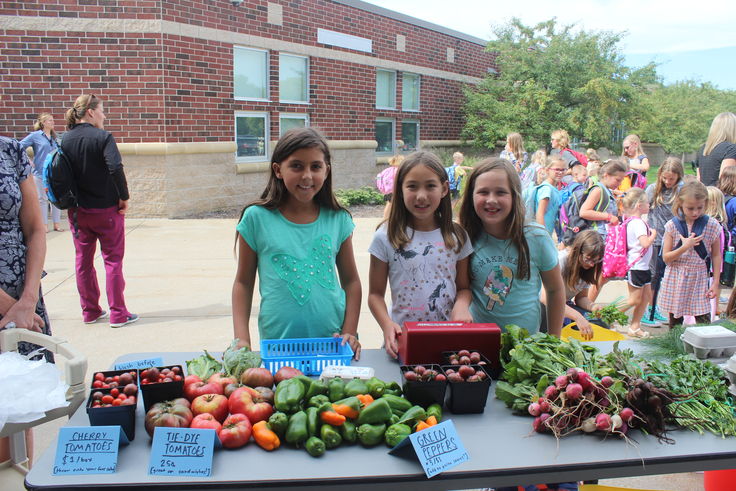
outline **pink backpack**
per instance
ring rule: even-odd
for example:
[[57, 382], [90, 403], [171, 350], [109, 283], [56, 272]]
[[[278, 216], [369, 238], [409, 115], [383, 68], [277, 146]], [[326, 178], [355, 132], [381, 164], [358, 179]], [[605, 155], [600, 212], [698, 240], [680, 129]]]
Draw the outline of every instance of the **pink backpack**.
[[[602, 267], [602, 273], [604, 278], [624, 278], [631, 267], [643, 257], [649, 248], [643, 248], [639, 256], [633, 262], [629, 263], [627, 255], [628, 251], [627, 240], [627, 227], [628, 223], [637, 217], [627, 217], [624, 221], [617, 225], [608, 227], [608, 232], [606, 238], [605, 249]], [[647, 232], [650, 228], [647, 224]]]
[[389, 166], [378, 174], [376, 177], [376, 184], [377, 188], [382, 195], [387, 195], [393, 193], [394, 187], [394, 181], [397, 171], [397, 167]]

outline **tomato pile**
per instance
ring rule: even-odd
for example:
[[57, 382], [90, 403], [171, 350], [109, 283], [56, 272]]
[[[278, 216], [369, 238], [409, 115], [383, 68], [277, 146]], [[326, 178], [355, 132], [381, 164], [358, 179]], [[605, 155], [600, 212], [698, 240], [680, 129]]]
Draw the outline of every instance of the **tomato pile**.
[[108, 393], [101, 391], [93, 391], [91, 407], [95, 408], [128, 405], [135, 405], [137, 402], [137, 396], [138, 387], [132, 383], [125, 386], [122, 391], [118, 387], [110, 389]]
[[159, 383], [178, 382], [184, 380], [181, 371], [181, 367], [177, 366], [174, 366], [170, 368], [161, 368], [161, 369], [154, 367], [141, 371], [140, 376], [142, 385], [154, 384]]
[[118, 388], [116, 387], [125, 386], [131, 383], [135, 383], [137, 379], [137, 375], [136, 370], [119, 374], [111, 375], [107, 375], [103, 372], [96, 372], [93, 377], [92, 388], [99, 389]]

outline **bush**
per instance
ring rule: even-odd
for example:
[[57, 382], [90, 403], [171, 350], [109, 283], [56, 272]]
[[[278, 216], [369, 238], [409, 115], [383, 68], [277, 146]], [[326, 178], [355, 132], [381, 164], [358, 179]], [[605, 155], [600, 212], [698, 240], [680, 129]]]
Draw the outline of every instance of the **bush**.
[[376, 189], [370, 186], [366, 186], [358, 189], [340, 189], [335, 191], [335, 195], [342, 206], [348, 207], [356, 205], [380, 205], [384, 202], [382, 194]]

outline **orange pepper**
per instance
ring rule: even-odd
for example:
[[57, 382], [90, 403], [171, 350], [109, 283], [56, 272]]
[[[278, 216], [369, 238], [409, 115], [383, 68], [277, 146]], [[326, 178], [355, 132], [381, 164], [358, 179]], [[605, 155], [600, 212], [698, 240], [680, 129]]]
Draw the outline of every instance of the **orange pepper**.
[[252, 434], [257, 444], [265, 450], [270, 451], [277, 449], [280, 445], [280, 441], [276, 433], [271, 430], [266, 421], [260, 421], [252, 426]]
[[337, 404], [333, 403], [332, 406], [334, 411], [339, 414], [349, 419], [355, 419], [359, 416], [360, 412], [346, 404]]
[[415, 432], [418, 432], [431, 427], [431, 426], [424, 421], [419, 421], [415, 428]]
[[433, 426], [437, 424], [438, 424], [438, 422], [435, 416], [433, 415], [429, 417], [424, 421], [430, 426]]
[[374, 398], [369, 394], [360, 394], [356, 396], [359, 399], [363, 405], [363, 407], [367, 407], [369, 405], [373, 402], [374, 402]]
[[342, 426], [345, 422], [347, 418], [345, 416], [334, 411], [324, 411], [320, 413], [320, 418], [323, 422], [335, 426]]

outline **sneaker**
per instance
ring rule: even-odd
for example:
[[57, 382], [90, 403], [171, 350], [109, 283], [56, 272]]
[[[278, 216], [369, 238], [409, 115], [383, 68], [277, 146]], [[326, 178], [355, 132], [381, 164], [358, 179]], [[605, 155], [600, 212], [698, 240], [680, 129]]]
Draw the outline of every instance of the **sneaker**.
[[655, 318], [654, 320], [650, 320], [648, 316], [646, 315], [641, 319], [640, 323], [648, 327], [661, 327], [661, 322]]
[[[655, 307], [654, 315], [654, 319], [660, 322], [668, 322], [668, 318], [663, 315], [662, 314], [658, 307]], [[649, 319], [651, 316], [651, 307], [652, 309], [651, 305], [645, 313], [644, 318]]]
[[111, 323], [110, 326], [112, 328], [119, 328], [124, 326], [138, 321], [140, 317], [136, 314], [130, 314], [125, 321], [117, 323]]
[[89, 321], [84, 321], [86, 325], [87, 324], [93, 324], [100, 320], [101, 319], [107, 318], [110, 314], [108, 312], [103, 310], [99, 315], [99, 316]]

